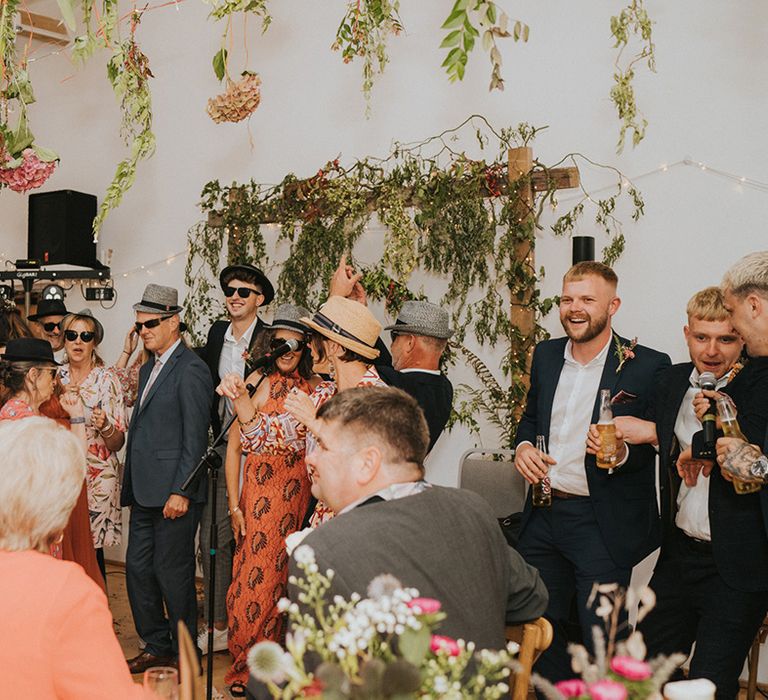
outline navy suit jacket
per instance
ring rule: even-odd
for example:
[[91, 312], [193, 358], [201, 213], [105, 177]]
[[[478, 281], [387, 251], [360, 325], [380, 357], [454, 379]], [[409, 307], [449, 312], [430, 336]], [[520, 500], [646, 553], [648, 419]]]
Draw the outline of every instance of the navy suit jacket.
[[[745, 592], [768, 591], [768, 539], [765, 528], [760, 494], [739, 495], [735, 493], [732, 483], [722, 477], [720, 469], [716, 467], [710, 475], [708, 504], [713, 556], [720, 576], [734, 589]], [[665, 374], [659, 386], [656, 414], [657, 436], [659, 441], [660, 485], [664, 534], [663, 557], [667, 544], [676, 535], [677, 496], [681, 481], [675, 465], [680, 447], [673, 431], [680, 406], [690, 385], [689, 379], [694, 365], [690, 362], [673, 365]], [[739, 423], [742, 431], [751, 443], [761, 445], [768, 421], [768, 357], [751, 359], [732, 381], [721, 390], [732, 397], [737, 406]]]
[[[617, 565], [625, 567], [633, 566], [660, 545], [660, 528], [655, 486], [655, 449], [649, 445], [631, 445], [626, 463], [612, 474], [597, 467], [594, 455], [585, 454], [585, 468], [592, 506], [606, 547]], [[653, 389], [660, 373], [671, 364], [667, 354], [639, 345], [634, 348], [634, 358], [626, 360], [620, 371], [614, 334], [600, 381], [599, 389], [609, 389], [613, 398], [621, 391], [635, 398], [613, 405], [614, 416], [630, 415], [643, 418], [649, 415], [654, 404]], [[550, 421], [554, 397], [564, 363], [564, 353], [567, 337], [539, 342], [534, 352], [531, 370], [531, 382], [525, 410], [518, 427], [516, 442], [528, 441], [535, 444], [536, 435], [544, 435], [549, 445]], [[529, 489], [521, 526], [521, 536], [531, 512], [531, 497]], [[592, 422], [597, 423], [599, 411], [599, 390], [594, 401]], [[629, 345], [629, 340], [618, 337], [623, 346]]]
[[206, 450], [213, 388], [210, 373], [204, 362], [182, 342], [178, 345], [156, 378], [143, 402], [139, 403], [154, 363], [154, 358], [140, 368], [138, 397], [128, 430], [125, 472], [121, 498], [122, 506], [137, 504], [144, 507], [163, 507], [171, 494], [183, 495], [195, 502], [205, 502], [205, 481], [204, 477], [187, 492], [181, 491], [181, 485], [192, 472]]

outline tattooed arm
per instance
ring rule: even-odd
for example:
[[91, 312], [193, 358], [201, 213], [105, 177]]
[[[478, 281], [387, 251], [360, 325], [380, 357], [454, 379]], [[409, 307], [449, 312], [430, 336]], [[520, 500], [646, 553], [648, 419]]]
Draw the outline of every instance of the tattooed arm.
[[754, 476], [751, 470], [752, 466], [761, 459], [766, 459], [761, 450], [757, 447], [737, 438], [724, 438], [717, 440], [717, 459], [724, 477], [729, 480], [736, 478], [748, 482], [765, 483], [765, 479]]

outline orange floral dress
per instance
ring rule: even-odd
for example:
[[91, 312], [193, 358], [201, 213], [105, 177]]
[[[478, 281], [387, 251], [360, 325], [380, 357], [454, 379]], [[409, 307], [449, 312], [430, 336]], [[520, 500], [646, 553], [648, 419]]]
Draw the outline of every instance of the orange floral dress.
[[[263, 445], [257, 450], [248, 450], [239, 505], [245, 520], [246, 535], [238, 540], [233, 560], [232, 581], [226, 597], [229, 628], [229, 649], [235, 659], [225, 678], [226, 683], [246, 683], [248, 679], [247, 654], [252, 645], [261, 640], [283, 641], [285, 618], [277, 609], [277, 602], [287, 594], [288, 560], [285, 537], [300, 528], [310, 502], [310, 485], [304, 460], [304, 441], [299, 445]], [[309, 394], [313, 390], [308, 382], [296, 373], [286, 376], [274, 372], [266, 378], [270, 382], [269, 396], [261, 410], [265, 414], [274, 416], [283, 413], [285, 396], [294, 388]]]

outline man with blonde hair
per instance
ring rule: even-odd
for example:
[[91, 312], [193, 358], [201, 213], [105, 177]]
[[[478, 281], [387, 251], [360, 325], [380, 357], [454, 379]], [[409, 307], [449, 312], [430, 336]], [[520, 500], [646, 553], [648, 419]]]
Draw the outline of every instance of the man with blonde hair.
[[717, 698], [735, 698], [738, 691], [738, 680], [747, 651], [768, 607], [768, 544], [758, 495], [737, 495], [732, 487], [709, 462], [707, 468], [698, 473], [704, 462], [698, 437], [703, 425], [694, 409], [694, 399], [700, 395], [699, 378], [705, 371], [714, 375], [717, 389], [731, 395], [739, 406], [741, 427], [750, 435], [764, 434], [768, 404], [768, 393], [762, 407], [747, 398], [753, 382], [768, 388], [768, 361], [751, 361], [742, 369], [740, 358], [744, 342], [731, 323], [719, 287], [709, 287], [694, 294], [687, 304], [687, 323], [683, 329], [691, 361], [672, 366], [659, 383], [655, 430], [658, 437], [663, 538], [661, 550], [650, 585], [657, 595], [657, 604], [640, 626], [651, 656], [682, 651], [688, 653], [696, 642], [688, 677], [709, 679], [717, 685]]
[[[538, 568], [550, 594], [546, 616], [553, 622], [554, 640], [537, 664], [537, 672], [554, 682], [572, 677], [565, 628], [575, 596], [584, 642], [592, 649], [592, 628], [602, 623], [587, 603], [594, 583], [628, 585], [633, 566], [658, 546], [659, 525], [655, 489], [655, 452], [649, 444], [627, 446], [617, 429], [618, 455], [614, 473], [598, 467], [586, 444], [591, 425], [598, 422], [600, 389], [609, 389], [614, 415], [643, 417], [653, 401], [652, 388], [658, 373], [669, 365], [668, 356], [615, 335], [610, 324], [621, 303], [617, 293], [617, 276], [612, 269], [598, 262], [582, 262], [572, 267], [564, 277], [559, 316], [567, 337], [540, 342], [534, 352], [527, 404], [517, 431], [515, 467], [531, 485], [548, 476], [552, 482], [552, 506], [533, 508], [530, 494], [525, 505], [518, 548], [528, 563]], [[544, 436], [550, 453], [541, 455], [534, 445], [537, 436]]]

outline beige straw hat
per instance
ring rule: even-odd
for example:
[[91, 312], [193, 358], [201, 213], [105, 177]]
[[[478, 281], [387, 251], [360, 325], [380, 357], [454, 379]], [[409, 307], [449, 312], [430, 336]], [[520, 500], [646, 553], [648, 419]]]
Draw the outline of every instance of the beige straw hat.
[[311, 328], [325, 337], [354, 352], [368, 359], [373, 360], [379, 356], [379, 351], [374, 347], [382, 329], [381, 325], [375, 318], [365, 305], [340, 296], [331, 296], [311, 318], [305, 317], [300, 320]]

